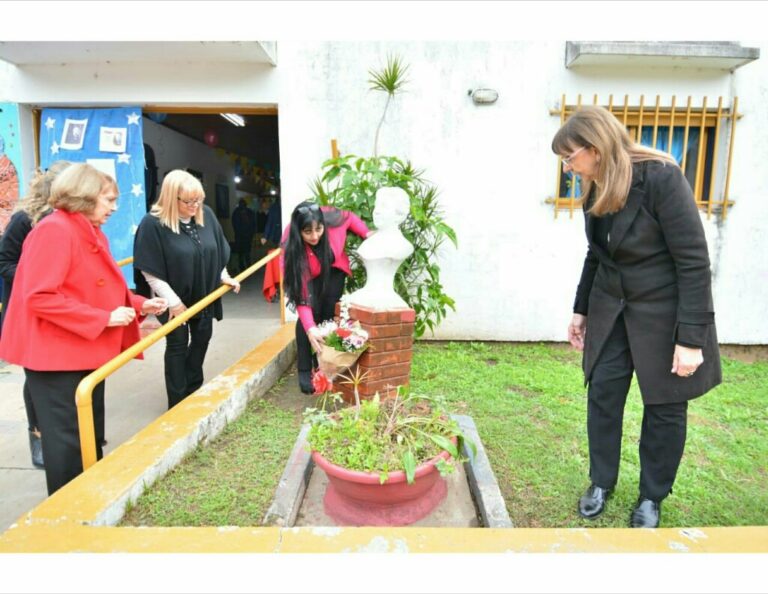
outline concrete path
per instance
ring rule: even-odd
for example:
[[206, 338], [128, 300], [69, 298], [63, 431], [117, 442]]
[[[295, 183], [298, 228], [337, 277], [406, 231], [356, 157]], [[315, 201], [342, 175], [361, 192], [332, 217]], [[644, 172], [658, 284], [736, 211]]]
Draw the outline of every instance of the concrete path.
[[[31, 466], [26, 418], [22, 394], [23, 370], [17, 366], [0, 362], [0, 532], [4, 531], [23, 514], [37, 505], [47, 497], [44, 471]], [[106, 440], [105, 455], [166, 411], [167, 405], [163, 375], [164, 339], [146, 350], [144, 361], [131, 361], [106, 381]], [[208, 381], [241, 358], [260, 342], [273, 334], [280, 326], [280, 305], [267, 303], [261, 293], [263, 272], [259, 271], [244, 283], [240, 294], [227, 293], [223, 298], [224, 320], [214, 324], [214, 331], [204, 366], [205, 377]]]

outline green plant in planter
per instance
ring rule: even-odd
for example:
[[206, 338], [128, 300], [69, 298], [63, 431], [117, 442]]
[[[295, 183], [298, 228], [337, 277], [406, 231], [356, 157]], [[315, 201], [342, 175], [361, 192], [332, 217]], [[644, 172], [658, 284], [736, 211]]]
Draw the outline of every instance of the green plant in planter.
[[[350, 154], [327, 160], [322, 165], [323, 175], [314, 181], [312, 188], [314, 198], [318, 203], [352, 211], [362, 218], [368, 225], [372, 225], [376, 191], [382, 187], [401, 187], [410, 197], [410, 214], [400, 228], [403, 234], [414, 245], [414, 252], [400, 267], [395, 277], [395, 290], [416, 313], [414, 332], [418, 338], [428, 329], [433, 332], [447, 314], [449, 308], [455, 311], [455, 301], [444, 292], [440, 277], [440, 268], [437, 262], [437, 251], [447, 239], [457, 248], [456, 232], [445, 222], [438, 200], [438, 189], [425, 179], [422, 171], [415, 169], [411, 163], [394, 156], [379, 156], [377, 147], [379, 131], [391, 100], [405, 83], [404, 74], [408, 68], [397, 58], [389, 58], [386, 67], [379, 72], [371, 71], [372, 89], [386, 92], [388, 96], [382, 117], [377, 128], [373, 157], [361, 157]], [[355, 252], [361, 241], [357, 236], [350, 236], [347, 244], [350, 248], [353, 275], [347, 284], [347, 290], [351, 292], [365, 285], [365, 270]]]
[[389, 472], [404, 470], [408, 484], [414, 483], [416, 467], [447, 450], [451, 455], [450, 461], [440, 459], [435, 466], [443, 477], [453, 471], [457, 462], [464, 461], [460, 453], [465, 442], [475, 453], [477, 447], [464, 436], [457, 422], [449, 415], [443, 400], [409, 393], [407, 388], [400, 388], [394, 398], [380, 400], [378, 395], [355, 406], [338, 409], [336, 399], [325, 399], [332, 409], [316, 408], [305, 410], [304, 417], [311, 427], [308, 437], [309, 446], [335, 465], [351, 470], [378, 473], [381, 484], [387, 480]]

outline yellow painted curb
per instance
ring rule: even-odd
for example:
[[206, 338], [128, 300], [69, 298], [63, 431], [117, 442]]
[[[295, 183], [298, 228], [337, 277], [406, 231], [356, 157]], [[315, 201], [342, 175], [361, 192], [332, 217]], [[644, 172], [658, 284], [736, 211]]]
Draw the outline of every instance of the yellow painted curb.
[[91, 552], [156, 553], [504, 553], [768, 553], [768, 529], [763, 527], [630, 529], [511, 529], [405, 527], [399, 528], [367, 527], [363, 528], [317, 527], [288, 528], [266, 527], [171, 527], [97, 527], [68, 523], [55, 526], [39, 524], [9, 529], [0, 540], [0, 552], [31, 553]]

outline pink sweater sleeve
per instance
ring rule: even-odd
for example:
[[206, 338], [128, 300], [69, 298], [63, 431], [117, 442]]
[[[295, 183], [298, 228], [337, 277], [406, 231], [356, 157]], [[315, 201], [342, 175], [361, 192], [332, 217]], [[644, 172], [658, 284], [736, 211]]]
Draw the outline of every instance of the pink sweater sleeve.
[[348, 229], [352, 232], [361, 237], [362, 237], [364, 240], [369, 232], [369, 230], [365, 223], [355, 214], [348, 211], [348, 223], [349, 221]]
[[316, 326], [313, 315], [311, 307], [306, 305], [298, 305], [297, 308], [297, 313], [301, 323], [307, 333], [311, 328]]

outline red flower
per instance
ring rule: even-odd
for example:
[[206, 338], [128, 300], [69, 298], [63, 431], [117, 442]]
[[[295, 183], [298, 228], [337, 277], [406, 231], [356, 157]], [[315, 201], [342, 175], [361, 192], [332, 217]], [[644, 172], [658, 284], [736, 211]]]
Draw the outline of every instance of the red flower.
[[342, 340], [348, 337], [352, 334], [352, 331], [346, 328], [337, 328], [336, 333]]
[[322, 394], [332, 390], [333, 386], [332, 382], [328, 379], [322, 371], [318, 370], [313, 374], [312, 380], [312, 384], [314, 389], [314, 394]]

